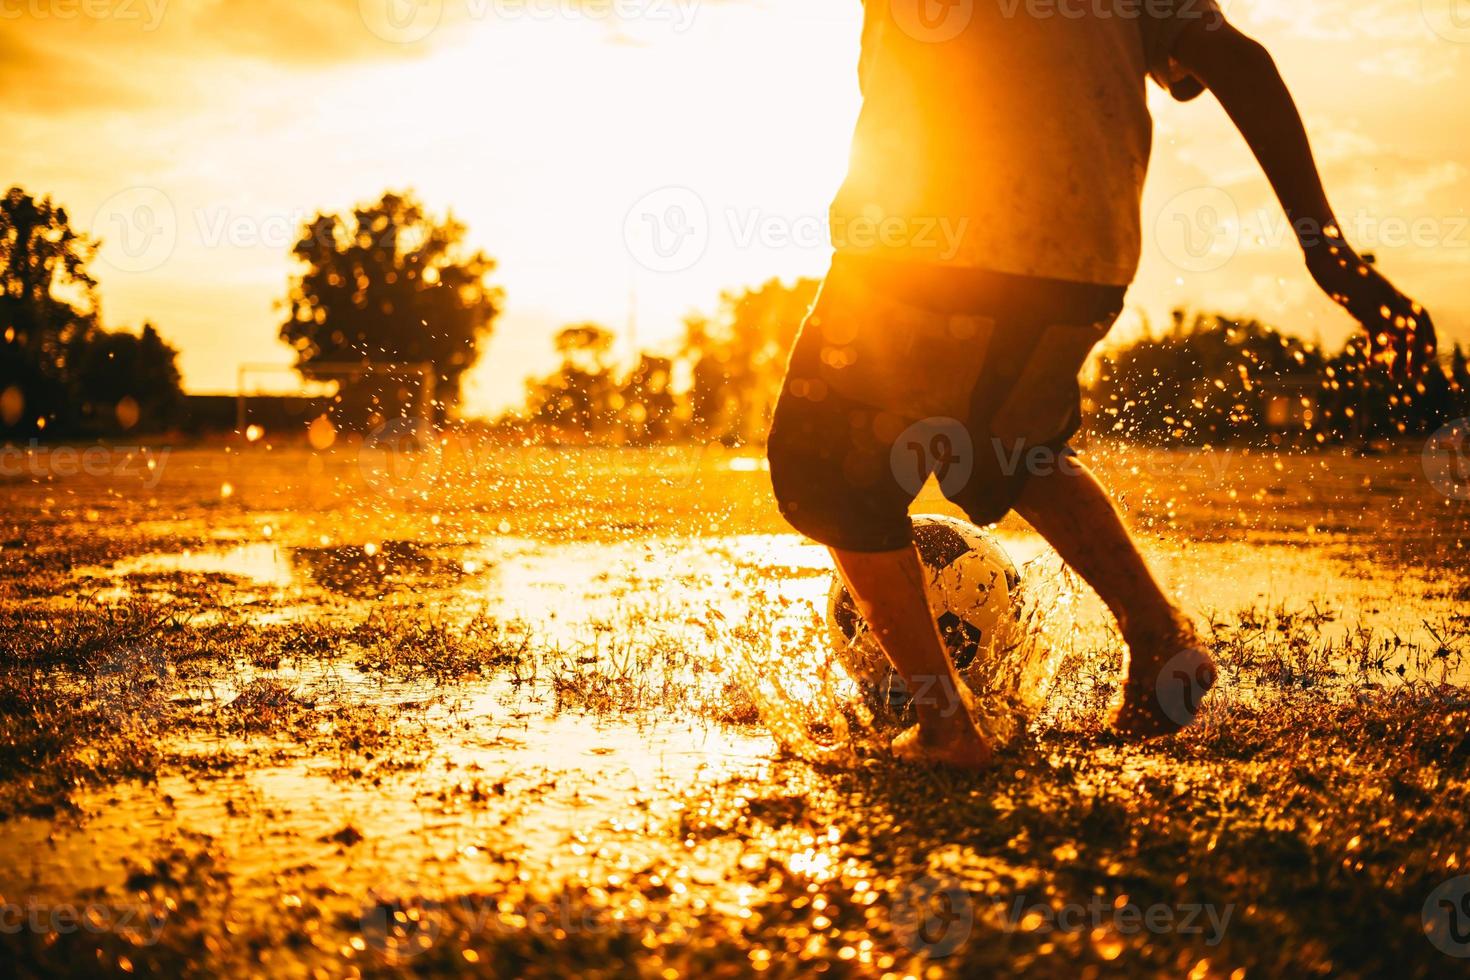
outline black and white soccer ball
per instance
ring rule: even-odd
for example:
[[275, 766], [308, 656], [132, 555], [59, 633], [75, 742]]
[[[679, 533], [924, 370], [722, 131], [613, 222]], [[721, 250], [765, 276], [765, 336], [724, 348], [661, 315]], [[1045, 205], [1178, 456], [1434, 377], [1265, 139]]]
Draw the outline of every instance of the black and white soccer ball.
[[[949, 653], [962, 678], [974, 688], [974, 677], [985, 674], [986, 663], [1002, 655], [1016, 643], [1021, 613], [1020, 576], [1013, 562], [992, 536], [980, 528], [961, 519], [935, 515], [914, 517], [914, 538], [925, 572], [930, 605]], [[832, 648], [838, 660], [873, 701], [898, 709], [910, 699], [907, 688], [884, 654], [839, 575], [835, 575], [829, 598], [828, 619]]]

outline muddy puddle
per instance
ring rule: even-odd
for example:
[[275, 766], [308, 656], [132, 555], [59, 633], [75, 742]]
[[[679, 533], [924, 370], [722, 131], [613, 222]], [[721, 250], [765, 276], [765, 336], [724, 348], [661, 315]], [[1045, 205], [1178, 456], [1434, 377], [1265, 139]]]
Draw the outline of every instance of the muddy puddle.
[[[470, 918], [521, 923], [499, 937], [547, 945], [568, 976], [587, 966], [559, 943], [605, 936], [585, 923], [527, 930], [524, 903], [579, 891], [573, 915], [689, 915], [688, 933], [623, 938], [674, 959], [688, 935], [752, 929], [737, 955], [767, 965], [770, 950], [922, 976], [932, 950], [901, 932], [905, 895], [930, 876], [1037, 901], [1046, 887], [1077, 903], [1122, 891], [1175, 901], [1186, 851], [1212, 900], [1269, 908], [1277, 894], [1322, 894], [1322, 935], [1347, 945], [1372, 922], [1411, 922], [1430, 882], [1414, 882], [1412, 915], [1383, 912], [1378, 884], [1344, 884], [1344, 858], [1387, 820], [1406, 820], [1399, 797], [1454, 813], [1461, 776], [1435, 771], [1464, 729], [1430, 697], [1383, 708], [1366, 734], [1332, 712], [1365, 691], [1463, 682], [1466, 629], [1462, 514], [1416, 498], [1414, 463], [1303, 460], [1176, 473], [1173, 456], [1139, 466], [1120, 496], [1154, 569], [1240, 663], [1256, 661], [1291, 714], [1231, 726], [1232, 711], [1258, 708], [1244, 672], [1227, 672], [1198, 733], [1135, 753], [1097, 733], [1120, 648], [1103, 610], [1038, 537], [1009, 520], [995, 534], [1019, 567], [1038, 642], [1034, 736], [979, 782], [894, 778], [884, 763], [884, 733], [827, 655], [824, 615], [833, 566], [824, 550], [782, 530], [757, 461], [728, 460], [697, 479], [674, 457], [610, 457], [571, 481], [561, 455], [507, 456], [456, 497], [392, 499], [357, 488], [357, 463], [241, 460], [177, 453], [154, 502], [95, 488], [34, 488], [26, 518], [53, 522], [28, 548], [31, 558], [62, 539], [30, 590], [10, 593], [11, 621], [50, 638], [26, 648], [61, 690], [45, 770], [63, 773], [47, 792], [15, 793], [0, 844], [0, 898], [176, 901], [158, 947], [184, 960], [262, 928], [291, 974], [324, 957], [328, 976], [401, 965], [385, 936], [427, 927], [400, 908], [489, 895]], [[985, 934], [988, 900], [974, 905], [976, 937], [961, 954], [1015, 973], [1055, 956], [1135, 957], [1166, 975], [1232, 975], [1199, 967], [1215, 950], [1146, 937], [1120, 944], [1110, 935], [1032, 937], [1003, 924]], [[1272, 910], [1238, 935], [1234, 961], [1303, 947]], [[1376, 855], [1386, 874], [1462, 861], [1440, 824], [1426, 823], [1424, 853]], [[1309, 884], [1251, 864], [1283, 840], [1312, 867]], [[473, 952], [467, 938], [444, 933], [409, 968]], [[1397, 741], [1412, 754], [1412, 767], [1341, 761]], [[1132, 814], [1170, 842], [1156, 853], [1130, 850]], [[1321, 793], [1304, 803], [1297, 774], [1306, 767]], [[1407, 705], [1428, 722], [1392, 730]], [[1305, 806], [1324, 831], [1291, 823]], [[560, 486], [525, 475], [562, 473]]]
[[[760, 772], [783, 748], [761, 724], [723, 725], [653, 702], [629, 718], [565, 708], [548, 677], [454, 684], [389, 682], [342, 661], [315, 668], [240, 669], [183, 693], [196, 700], [230, 703], [262, 677], [283, 686], [298, 702], [366, 704], [394, 715], [422, 748], [408, 771], [383, 775], [381, 785], [346, 779], [331, 756], [285, 746], [287, 760], [271, 762], [271, 740], [182, 738], [168, 747], [184, 764], [152, 785], [123, 784], [77, 797], [88, 819], [73, 831], [43, 821], [15, 821], [0, 851], [0, 861], [12, 875], [77, 882], [114, 873], [136, 840], [183, 834], [230, 842], [229, 862], [244, 884], [270, 891], [279, 875], [307, 869], [350, 893], [411, 875], [419, 890], [480, 888], [517, 862], [573, 871], [578, 848], [613, 847], [637, 853], [642, 828], [707, 780]], [[472, 544], [422, 546], [392, 541], [338, 546], [298, 544], [277, 530], [274, 539], [136, 556], [106, 568], [81, 568], [79, 577], [114, 581], [113, 601], [162, 590], [177, 577], [216, 577], [222, 601], [270, 601], [271, 621], [300, 621], [323, 613], [359, 618], [387, 604], [461, 623], [476, 615], [518, 624], [548, 656], [539, 671], [601, 677], [620, 660], [663, 648], [690, 653], [670, 670], [689, 696], [720, 699], [741, 676], [729, 661], [752, 654], [732, 638], [742, 627], [757, 630], [758, 670], [789, 670], [776, 696], [804, 703], [785, 706], [798, 724], [811, 722], [809, 709], [833, 683], [810, 648], [818, 639], [832, 568], [826, 552], [791, 535], [766, 534], [558, 544], [507, 535]], [[1318, 627], [1325, 643], [1341, 643], [1361, 628], [1429, 650], [1434, 626], [1458, 611], [1424, 579], [1302, 549], [1243, 543], [1205, 543], [1183, 548], [1153, 547], [1149, 554], [1160, 576], [1202, 615], [1235, 616], [1245, 607], [1291, 606], [1298, 596], [1330, 597], [1336, 617]], [[1047, 623], [1051, 640], [1078, 651], [1108, 647], [1107, 617], [1097, 600], [1073, 583]], [[1000, 532], [1001, 543], [1029, 578], [1058, 575], [1053, 554], [1035, 534]], [[236, 760], [222, 774], [189, 772], [188, 761], [218, 756]], [[1401, 662], [1425, 672], [1445, 666], [1402, 652]]]
[[[428, 606], [453, 620], [475, 613], [524, 624], [543, 642], [575, 650], [600, 634], [634, 625], [693, 643], [713, 613], [726, 623], [741, 623], [759, 606], [789, 625], [821, 620], [833, 571], [827, 551], [794, 535], [668, 536], [631, 541], [558, 543], [507, 534], [441, 545], [396, 541], [343, 544], [289, 544], [278, 538], [170, 553], [151, 553], [77, 571], [81, 580], [117, 583], [95, 593], [108, 602], [146, 594], [167, 600], [174, 577], [220, 577], [217, 596], [223, 604], [269, 602], [273, 608], [256, 613], [277, 622], [325, 614], [364, 615], [376, 603]], [[1257, 540], [1143, 543], [1151, 566], [1187, 609], [1205, 622], [1227, 619], [1246, 611], [1326, 614], [1316, 625], [1324, 641], [1341, 645], [1368, 632], [1406, 651], [1433, 651], [1463, 618], [1463, 601], [1446, 585], [1443, 570], [1380, 562], [1326, 540], [1314, 547]], [[1051, 627], [1081, 644], [1106, 642], [1109, 616], [1091, 591], [1070, 582], [1066, 618]], [[1055, 584], [1033, 579], [1056, 576], [1059, 562], [1051, 548], [1036, 534], [1005, 529], [995, 533], [1009, 555], [1041, 588]], [[1432, 679], [1462, 682], [1466, 676], [1441, 672]], [[1425, 665], [1408, 660], [1405, 677]]]

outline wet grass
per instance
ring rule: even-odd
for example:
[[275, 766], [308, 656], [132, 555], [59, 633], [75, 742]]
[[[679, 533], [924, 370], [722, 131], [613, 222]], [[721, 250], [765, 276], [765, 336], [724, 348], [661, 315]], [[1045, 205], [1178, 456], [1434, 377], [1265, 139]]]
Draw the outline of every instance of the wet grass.
[[345, 639], [357, 650], [355, 662], [357, 669], [397, 679], [441, 684], [456, 680], [487, 677], [501, 669], [513, 667], [530, 656], [531, 641], [524, 624], [503, 624], [480, 613], [465, 621], [450, 623], [429, 613], [412, 614], [399, 610], [374, 610], [364, 622], [345, 633]]
[[[1376, 595], [1295, 593], [1214, 613], [1205, 623], [1223, 675], [1200, 725], [1169, 741], [1129, 747], [1101, 731], [1117, 683], [1118, 639], [1104, 629], [1071, 633], [1046, 710], [991, 771], [971, 776], [896, 766], [864, 731], [852, 766], [820, 765], [766, 741], [758, 764], [724, 770], [716, 757], [601, 784], [643, 763], [640, 750], [594, 745], [599, 735], [685, 723], [702, 738], [760, 739], [765, 730], [738, 651], [817, 643], [817, 631], [780, 636], [773, 616], [731, 622], [684, 590], [685, 568], [596, 581], [618, 604], [569, 625], [506, 620], [457, 594], [471, 575], [454, 555], [523, 513], [494, 494], [452, 511], [364, 515], [345, 493], [318, 507], [235, 472], [236, 494], [221, 502], [218, 470], [206, 468], [156, 491], [178, 505], [174, 531], [87, 520], [97, 489], [36, 487], [6, 506], [11, 540], [0, 552], [0, 820], [12, 840], [46, 840], [45, 847], [0, 849], [0, 905], [42, 925], [0, 930], [0, 956], [16, 976], [226, 975], [767, 976], [1439, 976], [1470, 972], [1424, 935], [1426, 899], [1470, 862], [1470, 702], [1462, 686], [1470, 620], [1453, 605], [1470, 593], [1462, 567], [1444, 562], [1466, 536], [1460, 511], [1374, 558], [1435, 566], [1437, 584], [1385, 611]], [[1216, 526], [1216, 538], [1255, 534], [1347, 564], [1370, 552], [1372, 536], [1427, 505], [1370, 492], [1378, 527], [1344, 495], [1362, 479], [1308, 463], [1212, 491], [1237, 490], [1251, 527]], [[72, 571], [155, 551], [208, 546], [203, 515], [234, 540], [257, 540], [267, 522], [300, 571], [302, 588], [265, 587], [243, 575], [137, 571], [122, 582]], [[769, 527], [742, 482], [699, 511], [688, 482], [639, 516], [636, 497], [672, 477], [655, 466], [615, 492], [603, 518], [649, 530]], [[1166, 474], [1128, 487], [1133, 519], [1162, 534], [1205, 527], [1208, 476]], [[596, 507], [542, 490], [548, 540], [579, 540]], [[39, 527], [58, 542], [27, 573], [12, 559], [18, 548], [41, 548]], [[624, 463], [588, 477], [591, 486], [625, 473]], [[68, 909], [88, 918], [74, 929], [55, 922]], [[1336, 527], [1328, 541], [1308, 533], [1313, 522]]]

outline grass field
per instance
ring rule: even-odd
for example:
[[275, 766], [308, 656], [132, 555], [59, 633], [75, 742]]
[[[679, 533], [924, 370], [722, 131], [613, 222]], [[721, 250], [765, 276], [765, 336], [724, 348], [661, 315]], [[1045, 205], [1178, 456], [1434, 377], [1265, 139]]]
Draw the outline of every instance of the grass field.
[[509, 976], [963, 975], [1436, 976], [1470, 972], [1470, 778], [1469, 504], [1436, 494], [1415, 455], [1146, 451], [1102, 444], [1090, 454], [1160, 571], [1211, 634], [1224, 672], [1200, 725], [1169, 742], [1125, 747], [1099, 730], [1122, 650], [1099, 607], [1014, 517], [996, 531], [1024, 572], [1055, 667], [1043, 705], [994, 770], [975, 777], [897, 767], [826, 671], [820, 611], [832, 572], [825, 553], [790, 534], [772, 507], [758, 457], [724, 451], [511, 449], [452, 440], [444, 452], [400, 457], [345, 445], [327, 453], [273, 446], [110, 450], [86, 466], [40, 449], [0, 497], [0, 955], [19, 975], [389, 975], [467, 970]]

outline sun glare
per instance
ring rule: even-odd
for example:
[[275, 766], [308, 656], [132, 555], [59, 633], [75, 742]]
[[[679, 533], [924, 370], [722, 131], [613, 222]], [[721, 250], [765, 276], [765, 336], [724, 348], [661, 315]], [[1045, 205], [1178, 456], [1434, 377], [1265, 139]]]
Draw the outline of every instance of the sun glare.
[[[655, 345], [679, 332], [684, 314], [711, 307], [721, 290], [778, 276], [821, 275], [829, 254], [825, 211], [843, 175], [858, 101], [855, 52], [861, 13], [859, 5], [824, 3], [814, 10], [708, 7], [680, 34], [671, 25], [648, 25], [630, 37], [615, 37], [602, 19], [524, 23], [471, 22], [426, 58], [343, 69], [314, 100], [308, 117], [286, 125], [319, 144], [331, 167], [280, 170], [273, 178], [282, 196], [307, 199], [319, 194], [346, 206], [385, 182], [409, 183], [432, 204], [448, 207], [471, 227], [473, 240], [500, 260], [499, 278], [516, 297], [514, 311], [560, 309], [563, 320], [596, 319], [623, 330], [635, 314], [639, 345]], [[640, 199], [670, 189], [693, 189], [708, 241], [699, 261], [672, 272], [647, 269], [629, 249], [623, 224]], [[485, 365], [471, 377], [467, 411], [497, 411], [520, 398], [519, 381], [532, 367], [551, 364], [550, 324], [544, 324], [539, 348], [523, 336], [492, 344]], [[363, 132], [391, 124], [395, 135], [362, 154]], [[575, 307], [568, 308], [568, 275], [575, 275]], [[507, 377], [506, 355], [517, 373]]]

